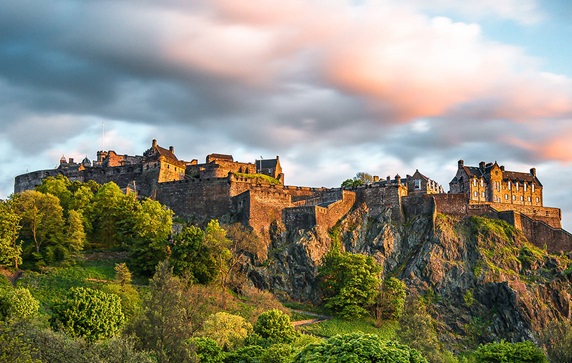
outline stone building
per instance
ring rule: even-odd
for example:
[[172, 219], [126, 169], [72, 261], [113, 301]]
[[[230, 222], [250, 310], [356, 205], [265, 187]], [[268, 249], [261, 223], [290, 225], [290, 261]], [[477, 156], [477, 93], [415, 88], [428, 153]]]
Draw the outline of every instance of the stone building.
[[457, 173], [450, 183], [450, 193], [456, 194], [459, 193], [466, 194], [470, 203], [494, 203], [509, 204], [521, 206], [543, 206], [542, 185], [537, 177], [535, 168], [530, 169], [529, 173], [506, 171], [504, 166], [499, 166], [497, 162], [491, 163], [480, 162], [478, 167], [470, 166], [465, 166], [463, 160], [459, 160]]

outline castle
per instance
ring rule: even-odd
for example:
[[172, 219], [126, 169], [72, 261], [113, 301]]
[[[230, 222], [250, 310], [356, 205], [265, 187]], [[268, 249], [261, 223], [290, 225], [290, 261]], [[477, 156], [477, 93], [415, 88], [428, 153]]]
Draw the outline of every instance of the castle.
[[289, 229], [306, 229], [318, 226], [328, 229], [332, 227], [354, 207], [363, 204], [374, 213], [390, 210], [393, 220], [403, 220], [410, 213], [444, 213], [458, 216], [485, 215], [505, 220], [523, 231], [532, 242], [551, 251], [572, 250], [572, 235], [561, 229], [561, 209], [543, 207], [542, 186], [533, 168], [527, 173], [507, 171], [496, 163], [480, 163], [478, 167], [465, 166], [463, 161], [459, 160], [457, 173], [450, 183], [450, 193], [445, 193], [441, 185], [417, 171], [411, 176], [381, 179], [374, 177], [374, 183], [356, 188], [316, 188], [285, 185], [279, 158], [256, 160], [252, 163], [236, 162], [231, 155], [209, 154], [203, 164], [196, 160], [184, 161], [177, 158], [173, 147], [163, 148], [154, 139], [150, 148], [140, 156], [120, 155], [113, 151], [98, 151], [96, 160], [91, 162], [87, 157], [79, 163], [62, 157], [58, 168], [27, 173], [15, 177], [15, 193], [35, 188], [45, 177], [63, 175], [74, 181], [95, 181], [102, 184], [112, 180], [127, 192], [136, 192], [139, 196], [152, 198], [170, 207], [177, 216], [200, 223], [216, 218], [248, 225], [262, 235], [267, 234], [271, 222], [280, 221]]

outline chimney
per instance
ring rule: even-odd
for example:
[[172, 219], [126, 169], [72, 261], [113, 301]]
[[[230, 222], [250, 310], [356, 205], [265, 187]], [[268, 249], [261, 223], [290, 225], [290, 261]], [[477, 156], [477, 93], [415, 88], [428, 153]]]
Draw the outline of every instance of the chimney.
[[399, 186], [401, 183], [401, 178], [399, 174], [398, 173], [395, 177], [396, 182]]
[[484, 161], [482, 161], [479, 163], [479, 167], [482, 171], [483, 170], [485, 169], [485, 165], [486, 165]]
[[500, 168], [503, 173], [505, 170], [505, 166], [503, 165], [501, 165]]
[[391, 182], [391, 177], [388, 175], [386, 179], [387, 184], [390, 184]]
[[174, 153], [174, 147], [173, 146], [169, 146], [169, 150], [173, 155]]
[[536, 168], [531, 168], [530, 171], [530, 175], [534, 177], [536, 177]]
[[74, 163], [74, 158], [70, 158], [68, 159], [70, 164]]
[[379, 180], [379, 176], [373, 176], [373, 182], [378, 182]]
[[464, 167], [464, 159], [463, 161], [462, 159], [458, 161], [458, 168], [460, 169]]
[[158, 140], [154, 139], [152, 141], [152, 147], [156, 147], [157, 145], [157, 141]]

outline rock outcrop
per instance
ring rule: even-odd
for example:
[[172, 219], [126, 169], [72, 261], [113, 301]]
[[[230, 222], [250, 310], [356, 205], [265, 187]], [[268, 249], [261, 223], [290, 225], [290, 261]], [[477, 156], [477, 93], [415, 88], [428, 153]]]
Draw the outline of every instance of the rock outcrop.
[[323, 256], [328, 252], [334, 238], [339, 240], [346, 251], [371, 255], [383, 266], [385, 275], [398, 277], [406, 283], [410, 294], [430, 297], [432, 315], [441, 327], [441, 339], [452, 349], [464, 349], [458, 345], [470, 338], [477, 344], [502, 339], [509, 341], [535, 340], [539, 331], [551, 321], [571, 318], [572, 264], [566, 255], [551, 255], [529, 243], [522, 233], [503, 221], [478, 217], [458, 219], [442, 214], [417, 213], [395, 216], [391, 208], [377, 210], [374, 215], [364, 204], [350, 211], [330, 232], [317, 227], [309, 230], [287, 231], [282, 225], [274, 224], [271, 229], [267, 261], [258, 265], [249, 267], [251, 279], [258, 287], [271, 290], [279, 296], [295, 300], [319, 302], [320, 295], [315, 279], [317, 268]]

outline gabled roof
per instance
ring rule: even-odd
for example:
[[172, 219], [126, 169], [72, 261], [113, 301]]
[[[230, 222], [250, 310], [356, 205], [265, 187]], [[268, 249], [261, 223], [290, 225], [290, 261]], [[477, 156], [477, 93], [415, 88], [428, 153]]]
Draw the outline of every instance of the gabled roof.
[[209, 162], [215, 160], [223, 160], [231, 162], [235, 161], [234, 160], [232, 155], [224, 154], [213, 153], [208, 155], [207, 156], [207, 162]]

